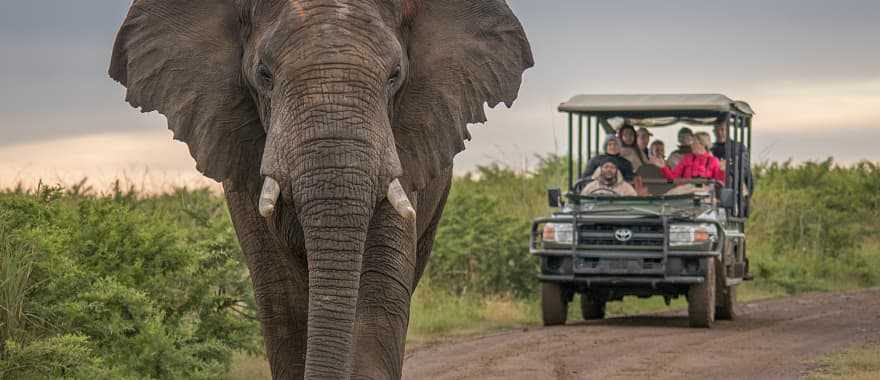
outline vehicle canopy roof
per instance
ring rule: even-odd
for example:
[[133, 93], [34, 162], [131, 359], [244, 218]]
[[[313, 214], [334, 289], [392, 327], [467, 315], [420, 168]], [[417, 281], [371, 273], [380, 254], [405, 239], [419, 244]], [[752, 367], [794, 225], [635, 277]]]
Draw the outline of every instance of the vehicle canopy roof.
[[642, 95], [578, 95], [558, 107], [560, 112], [583, 113], [608, 117], [625, 117], [638, 118], [661, 117], [715, 117], [725, 113], [737, 113], [750, 118], [754, 113], [750, 106], [745, 102], [733, 100], [724, 95], [718, 94], [644, 94]]

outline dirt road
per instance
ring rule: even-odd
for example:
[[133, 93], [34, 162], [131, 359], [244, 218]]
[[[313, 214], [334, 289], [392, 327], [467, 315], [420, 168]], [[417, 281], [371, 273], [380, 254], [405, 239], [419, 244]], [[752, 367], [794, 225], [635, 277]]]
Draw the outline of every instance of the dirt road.
[[827, 353], [844, 349], [855, 343], [880, 340], [880, 289], [835, 294], [813, 294], [784, 299], [760, 301], [741, 305], [739, 320], [731, 322], [718, 322], [713, 329], [690, 329], [684, 312], [619, 318], [587, 323], [580, 321], [559, 327], [530, 329], [417, 348], [407, 353], [403, 378], [410, 379], [619, 379], [637, 378], [668, 379], [694, 378], [747, 379], [776, 379], [799, 378], [812, 367], [815, 359]]

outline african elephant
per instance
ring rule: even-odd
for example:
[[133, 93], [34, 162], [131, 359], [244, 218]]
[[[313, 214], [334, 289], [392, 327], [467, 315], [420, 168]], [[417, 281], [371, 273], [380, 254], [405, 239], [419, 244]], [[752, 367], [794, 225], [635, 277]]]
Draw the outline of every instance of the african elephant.
[[201, 173], [221, 183], [254, 286], [266, 352], [274, 378], [400, 378], [411, 296], [427, 263], [439, 219], [450, 187], [453, 157], [464, 148], [463, 140], [470, 138], [465, 124], [485, 122], [484, 102], [493, 107], [503, 101], [509, 108], [518, 94], [523, 72], [534, 63], [522, 26], [503, 0], [135, 0], [116, 38], [109, 74], [127, 88], [126, 101], [143, 112], [158, 111], [165, 116], [175, 138], [186, 143]]

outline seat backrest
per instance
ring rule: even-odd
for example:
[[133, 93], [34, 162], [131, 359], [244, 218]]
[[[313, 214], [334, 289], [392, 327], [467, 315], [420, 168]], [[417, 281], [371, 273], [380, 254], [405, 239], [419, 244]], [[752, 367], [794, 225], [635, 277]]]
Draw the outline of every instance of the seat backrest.
[[636, 176], [640, 177], [644, 186], [651, 195], [663, 195], [673, 188], [675, 185], [671, 183], [667, 180], [658, 166], [651, 164], [647, 164], [639, 167], [639, 168], [636, 172]]
[[582, 178], [577, 181], [574, 186], [574, 193], [576, 194], [580, 194], [586, 186], [595, 180], [591, 177], [588, 178]]

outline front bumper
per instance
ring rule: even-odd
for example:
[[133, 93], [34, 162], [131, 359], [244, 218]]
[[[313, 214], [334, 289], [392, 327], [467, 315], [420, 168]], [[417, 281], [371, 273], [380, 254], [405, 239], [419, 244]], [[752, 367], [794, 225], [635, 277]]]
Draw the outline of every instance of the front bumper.
[[537, 278], [543, 282], [569, 283], [582, 284], [589, 286], [601, 285], [606, 286], [613, 286], [617, 285], [622, 286], [642, 285], [656, 288], [662, 285], [684, 285], [699, 284], [704, 282], [704, 277], [686, 277], [682, 276], [657, 278], [621, 277], [608, 277], [596, 276], [584, 277], [572, 275], [553, 275], [539, 274]]
[[559, 223], [557, 218], [537, 219], [532, 227], [532, 235], [530, 241], [530, 253], [541, 258], [541, 273], [537, 276], [541, 281], [612, 287], [616, 286], [655, 287], [663, 285], [685, 285], [702, 283], [710, 261], [704, 258], [720, 257], [723, 236], [708, 250], [692, 250], [670, 249], [668, 242], [668, 227], [670, 220], [666, 218], [639, 221], [635, 222], [631, 219], [615, 221], [605, 218], [601, 220], [602, 226], [596, 228], [606, 228], [610, 225], [630, 226], [641, 225], [634, 234], [634, 239], [641, 237], [646, 241], [653, 241], [655, 244], [621, 245], [617, 246], [597, 245], [596, 241], [608, 241], [601, 239], [601, 233], [591, 231], [583, 232], [580, 225], [589, 225], [596, 222], [587, 218], [580, 218], [574, 222], [578, 244], [569, 246], [542, 242], [540, 232], [544, 223]]

